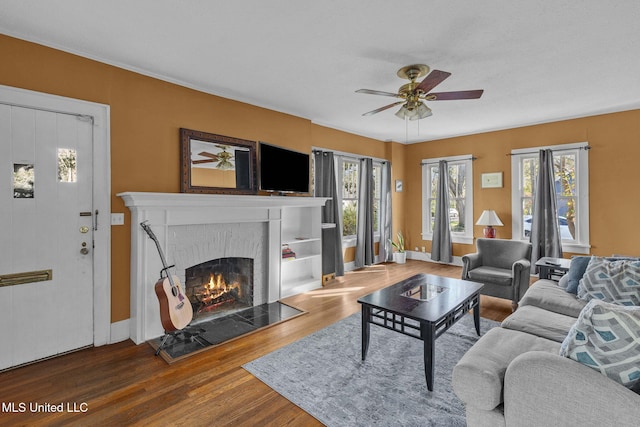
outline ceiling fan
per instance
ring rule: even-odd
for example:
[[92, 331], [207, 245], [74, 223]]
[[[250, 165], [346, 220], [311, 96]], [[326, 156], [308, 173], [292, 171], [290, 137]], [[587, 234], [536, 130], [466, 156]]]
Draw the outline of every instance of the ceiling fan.
[[230, 148], [229, 146], [221, 145], [216, 144], [215, 146], [221, 150], [216, 154], [204, 151], [198, 153], [198, 157], [199, 156], [205, 157], [205, 159], [192, 160], [192, 164], [196, 165], [199, 164], [212, 163], [217, 162], [214, 168], [221, 169], [233, 169], [234, 167], [233, 163], [234, 159], [234, 155], [225, 150]]
[[[365, 113], [362, 116], [369, 116], [396, 106], [402, 104], [401, 108], [395, 115], [402, 119], [416, 120], [425, 118], [432, 115], [431, 109], [426, 106], [423, 101], [453, 100], [464, 99], [476, 99], [481, 97], [483, 90], [474, 90], [447, 92], [429, 92], [452, 74], [451, 73], [438, 70], [434, 70], [429, 73], [430, 69], [427, 65], [421, 64], [413, 64], [400, 68], [397, 72], [397, 76], [411, 81], [399, 88], [398, 93], [394, 93], [367, 89], [360, 89], [355, 92], [361, 93], [394, 97], [403, 99], [402, 100]], [[416, 79], [428, 75], [420, 82], [416, 82]]]

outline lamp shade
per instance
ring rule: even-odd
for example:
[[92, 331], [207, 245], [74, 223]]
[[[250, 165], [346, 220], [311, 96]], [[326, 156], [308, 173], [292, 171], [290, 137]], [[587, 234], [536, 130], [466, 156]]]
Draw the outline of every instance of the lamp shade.
[[[399, 118], [403, 119], [416, 120], [422, 119], [428, 117], [432, 115], [432, 110], [427, 107], [424, 103], [420, 102], [421, 103], [415, 104], [406, 103], [394, 114]], [[406, 107], [409, 106], [409, 108]]]
[[503, 226], [503, 224], [499, 218], [494, 210], [484, 210], [480, 217], [476, 223], [476, 225], [491, 226]]

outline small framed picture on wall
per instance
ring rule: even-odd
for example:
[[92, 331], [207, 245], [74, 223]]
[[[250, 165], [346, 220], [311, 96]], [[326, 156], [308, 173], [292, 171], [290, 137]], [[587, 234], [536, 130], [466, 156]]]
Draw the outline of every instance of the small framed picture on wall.
[[494, 173], [483, 173], [481, 176], [481, 188], [503, 188], [503, 172], [496, 172]]

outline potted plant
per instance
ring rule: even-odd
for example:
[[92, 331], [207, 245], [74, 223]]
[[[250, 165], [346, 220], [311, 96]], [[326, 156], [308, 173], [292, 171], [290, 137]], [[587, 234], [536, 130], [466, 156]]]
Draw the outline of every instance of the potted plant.
[[401, 231], [397, 232], [397, 243], [390, 239], [390, 242], [395, 249], [398, 251], [394, 253], [394, 261], [399, 264], [403, 264], [406, 262], [405, 241]]

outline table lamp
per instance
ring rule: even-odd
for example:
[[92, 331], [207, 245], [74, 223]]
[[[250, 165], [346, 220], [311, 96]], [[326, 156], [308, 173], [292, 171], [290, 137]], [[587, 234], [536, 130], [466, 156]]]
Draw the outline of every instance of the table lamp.
[[481, 225], [485, 226], [484, 230], [484, 237], [489, 238], [496, 238], [496, 230], [492, 226], [503, 226], [503, 224], [497, 215], [494, 210], [484, 210], [480, 217], [476, 223], [476, 225]]

